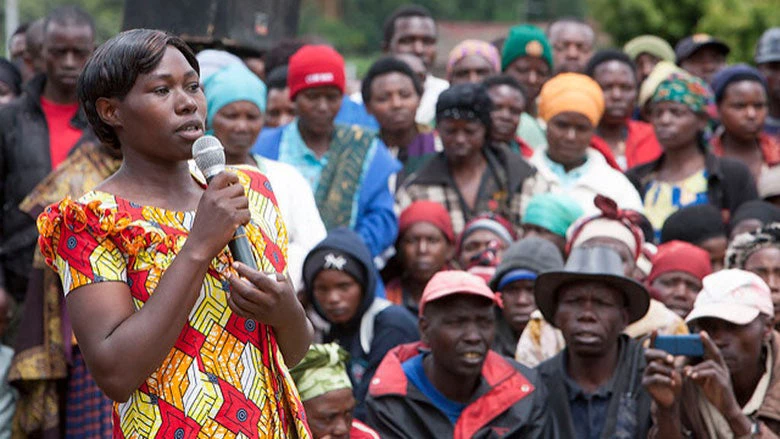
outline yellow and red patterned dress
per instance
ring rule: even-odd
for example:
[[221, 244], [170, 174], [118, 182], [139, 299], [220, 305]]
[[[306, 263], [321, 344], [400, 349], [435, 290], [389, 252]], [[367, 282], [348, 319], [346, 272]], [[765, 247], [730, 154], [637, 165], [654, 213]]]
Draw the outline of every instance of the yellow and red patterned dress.
[[[223, 250], [212, 262], [190, 315], [175, 344], [161, 365], [133, 394], [126, 403], [114, 403], [114, 438], [310, 438], [304, 411], [271, 327], [233, 314], [227, 303], [228, 284], [225, 277], [232, 263], [229, 253]], [[94, 191], [86, 194], [78, 202], [67, 199], [48, 207], [38, 218], [39, 245], [47, 261], [59, 274], [66, 294], [81, 286], [106, 281], [123, 282], [129, 285], [135, 308], [139, 310], [154, 292], [161, 277], [185, 242], [196, 212], [178, 212], [136, 204], [104, 192]], [[261, 173], [242, 168], [235, 169], [249, 199], [252, 222], [245, 228], [260, 270], [286, 272], [287, 234], [269, 182]]]

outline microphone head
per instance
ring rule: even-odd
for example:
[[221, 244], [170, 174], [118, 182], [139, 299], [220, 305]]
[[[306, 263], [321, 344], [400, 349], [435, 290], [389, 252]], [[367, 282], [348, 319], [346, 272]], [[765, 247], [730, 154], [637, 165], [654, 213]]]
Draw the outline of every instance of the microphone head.
[[193, 158], [198, 168], [207, 180], [209, 180], [224, 170], [226, 161], [223, 147], [220, 141], [216, 137], [209, 135], [204, 135], [196, 140], [193, 144], [192, 149]]

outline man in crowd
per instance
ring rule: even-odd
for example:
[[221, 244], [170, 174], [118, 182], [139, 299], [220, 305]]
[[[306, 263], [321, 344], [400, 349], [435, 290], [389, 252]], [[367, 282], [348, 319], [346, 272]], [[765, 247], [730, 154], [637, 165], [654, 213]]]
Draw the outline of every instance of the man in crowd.
[[262, 130], [253, 151], [267, 158], [290, 164], [299, 170], [309, 182], [315, 194], [315, 200], [327, 230], [339, 227], [351, 227], [361, 236], [373, 256], [379, 255], [394, 243], [397, 232], [397, 221], [393, 208], [393, 199], [387, 182], [401, 167], [374, 133], [354, 125], [347, 126], [334, 123], [341, 106], [345, 88], [344, 59], [332, 47], [307, 45], [297, 51], [290, 59], [287, 82], [292, 100], [295, 104], [298, 117], [295, 122], [273, 129]]
[[384, 25], [384, 34], [382, 44], [382, 50], [389, 54], [411, 53], [419, 57], [423, 62], [427, 70], [427, 75], [424, 84], [424, 90], [417, 113], [416, 120], [419, 124], [429, 125], [433, 124], [436, 104], [439, 94], [449, 87], [448, 81], [432, 75], [436, 54], [436, 48], [438, 37], [438, 32], [435, 20], [431, 14], [426, 8], [416, 5], [405, 5], [396, 9], [386, 21]]
[[697, 76], [710, 85], [715, 74], [726, 66], [726, 56], [730, 53], [730, 48], [725, 42], [706, 34], [697, 34], [685, 38], [678, 43], [675, 48], [676, 62], [679, 66], [694, 76]]
[[549, 271], [561, 271], [564, 266], [562, 255], [553, 243], [539, 237], [529, 237], [513, 243], [505, 252], [489, 284], [490, 288], [501, 297], [501, 306], [496, 308], [496, 336], [491, 349], [509, 358], [514, 358], [519, 338], [536, 308], [533, 294], [535, 281], [538, 276]]
[[94, 26], [92, 18], [78, 7], [65, 6], [55, 9], [47, 18], [44, 25], [43, 55], [46, 69], [44, 75], [36, 76], [27, 86], [23, 98], [0, 110], [0, 161], [3, 165], [0, 171], [0, 204], [5, 205], [0, 221], [0, 287], [9, 293], [16, 302], [23, 302], [35, 244], [38, 235], [34, 221], [17, 207], [27, 194], [53, 169], [66, 158], [71, 149], [80, 142], [87, 129], [87, 123], [76, 98], [76, 85], [78, 77], [94, 47]]
[[534, 438], [549, 437], [547, 393], [535, 372], [490, 350], [494, 335], [494, 316], [495, 296], [482, 279], [464, 272], [446, 271], [435, 275], [425, 289], [420, 305], [420, 328], [422, 343], [402, 345], [390, 351], [381, 364], [371, 383], [367, 402], [369, 423], [385, 438], [432, 438], [513, 437]]
[[780, 393], [780, 362], [778, 333], [772, 330], [774, 310], [769, 288], [756, 274], [736, 269], [729, 269], [707, 276], [687, 321], [698, 330], [704, 350], [703, 361], [689, 364], [681, 369], [676, 366], [680, 362], [663, 350], [649, 348], [645, 354], [648, 363], [642, 382], [653, 399], [655, 424], [649, 437], [669, 439], [688, 437], [724, 438], [729, 437], [776, 437], [780, 432], [780, 411], [776, 401]]
[[780, 136], [780, 27], [773, 27], [764, 32], [758, 43], [754, 60], [758, 68], [766, 79], [769, 105], [769, 109], [764, 126], [764, 130], [767, 134]]
[[557, 20], [550, 24], [547, 30], [547, 36], [553, 48], [555, 74], [568, 72], [583, 73], [588, 62], [593, 53], [595, 42], [595, 33], [591, 26], [579, 19], [570, 17]]
[[567, 346], [564, 350], [537, 368], [550, 393], [548, 408], [560, 437], [575, 438], [621, 437], [630, 438], [645, 437], [650, 426], [650, 397], [642, 387], [641, 379], [645, 364], [642, 345], [622, 333], [627, 325], [640, 319], [648, 311], [649, 295], [643, 286], [624, 276], [624, 268], [619, 254], [610, 248], [598, 246], [579, 248], [573, 251], [563, 271], [551, 272], [539, 276], [535, 285], [536, 303], [544, 317], [562, 331]]
[[8, 42], [8, 51], [9, 59], [21, 68], [21, 64], [26, 48], [26, 33], [30, 23], [23, 23], [17, 27], [11, 36]]
[[552, 76], [553, 66], [553, 52], [547, 38], [541, 29], [532, 25], [520, 25], [511, 28], [502, 49], [501, 66], [504, 73], [516, 79], [524, 88], [526, 101], [525, 110], [520, 119], [517, 135], [533, 148], [539, 148], [546, 144], [544, 123], [537, 119], [537, 100], [543, 84]]
[[40, 18], [31, 22], [25, 35], [26, 45], [25, 51], [23, 55], [23, 64], [28, 76], [22, 79], [26, 82], [36, 75], [45, 71], [45, 67], [44, 58], [42, 53], [43, 49], [44, 27], [45, 18]]
[[352, 392], [352, 386], [347, 370], [347, 361], [349, 354], [335, 343], [313, 344], [305, 356], [290, 372], [295, 383], [306, 412], [313, 439], [379, 439], [379, 435], [372, 429], [353, 417], [353, 411], [357, 403]]

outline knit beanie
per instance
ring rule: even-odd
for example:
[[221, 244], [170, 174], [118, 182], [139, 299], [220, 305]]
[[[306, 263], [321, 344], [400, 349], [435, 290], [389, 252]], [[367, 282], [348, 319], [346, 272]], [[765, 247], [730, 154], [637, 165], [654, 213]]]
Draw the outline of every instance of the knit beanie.
[[293, 101], [299, 92], [306, 89], [327, 86], [336, 86], [342, 94], [345, 89], [345, 67], [343, 57], [335, 50], [329, 46], [321, 45], [306, 45], [297, 51], [290, 59], [288, 67], [288, 84], [290, 97]]
[[552, 48], [543, 30], [533, 25], [526, 24], [516, 26], [511, 28], [503, 46], [501, 58], [501, 67], [503, 72], [513, 62], [518, 58], [528, 56], [542, 58], [546, 61], [552, 71], [553, 63]]

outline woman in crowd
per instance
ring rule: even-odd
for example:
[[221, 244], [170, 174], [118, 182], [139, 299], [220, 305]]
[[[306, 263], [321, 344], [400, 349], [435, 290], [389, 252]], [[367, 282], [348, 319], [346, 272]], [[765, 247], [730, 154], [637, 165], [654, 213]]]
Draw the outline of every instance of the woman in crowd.
[[0, 58], [0, 107], [4, 106], [21, 94], [22, 79], [20, 73], [14, 64], [4, 58]]
[[302, 287], [301, 271], [304, 258], [312, 248], [326, 236], [326, 231], [317, 209], [311, 189], [301, 174], [290, 165], [251, 154], [250, 150], [263, 127], [266, 104], [266, 87], [262, 81], [240, 61], [213, 73], [203, 84], [208, 106], [206, 128], [220, 140], [225, 150], [226, 164], [237, 166], [249, 166], [258, 168], [270, 181], [287, 228], [289, 241], [288, 254], [288, 270], [297, 291]]
[[547, 123], [547, 148], [536, 151], [531, 161], [543, 179], [550, 184], [554, 193], [565, 193], [575, 198], [586, 213], [597, 213], [593, 200], [597, 194], [601, 194], [615, 200], [621, 208], [642, 211], [641, 199], [626, 177], [608, 164], [603, 155], [589, 146], [594, 133], [604, 112], [604, 98], [600, 86], [588, 76], [574, 73], [558, 74], [543, 85], [539, 101], [539, 114]]
[[415, 116], [423, 91], [423, 86], [407, 63], [393, 57], [386, 57], [380, 59], [371, 66], [362, 81], [362, 98], [368, 112], [376, 118], [380, 127], [379, 136], [394, 157], [402, 163], [403, 169], [397, 174], [391, 177], [391, 186], [395, 189], [402, 185], [406, 177], [417, 171], [436, 151], [436, 138], [430, 127], [415, 123]]
[[660, 232], [660, 243], [665, 243], [676, 240], [687, 242], [703, 249], [708, 252], [713, 272], [718, 271], [724, 268], [724, 261], [728, 244], [728, 233], [720, 212], [713, 205], [705, 204], [683, 208], [671, 215], [665, 222]]
[[445, 150], [437, 154], [399, 189], [396, 196], [397, 202], [402, 210], [416, 200], [429, 200], [443, 204], [448, 211], [456, 234], [460, 233], [468, 221], [483, 212], [493, 212], [510, 219], [515, 226], [519, 226], [523, 206], [534, 193], [544, 189], [537, 180], [535, 170], [518, 155], [505, 150], [489, 147], [489, 141], [492, 128], [491, 114], [492, 103], [485, 87], [480, 84], [464, 84], [451, 87], [440, 95], [436, 109], [436, 124]]
[[449, 55], [447, 66], [447, 79], [451, 85], [455, 85], [467, 83], [477, 83], [481, 82], [486, 78], [500, 72], [500, 56], [496, 48], [490, 43], [478, 40], [464, 40], [453, 48]]
[[502, 48], [501, 59], [501, 70], [506, 74], [515, 78], [524, 88], [526, 96], [526, 108], [520, 119], [517, 135], [535, 149], [543, 146], [546, 141], [544, 123], [537, 116], [537, 108], [536, 103], [543, 84], [551, 77], [553, 69], [553, 55], [552, 48], [543, 30], [533, 25], [520, 25], [511, 28]]
[[[192, 176], [189, 165], [193, 142], [204, 133], [206, 101], [199, 84], [198, 62], [183, 40], [159, 31], [141, 29], [123, 32], [102, 45], [88, 61], [79, 80], [78, 95], [99, 140], [122, 151], [123, 164], [115, 174], [75, 202], [69, 199], [50, 206], [38, 219], [40, 249], [48, 264], [60, 273], [69, 315], [77, 340], [97, 384], [115, 403], [113, 416], [115, 436], [156, 438], [241, 434], [250, 437], [309, 437], [304, 411], [286, 368], [304, 357], [312, 336], [311, 326], [286, 277], [286, 233], [266, 177], [247, 168], [218, 174], [206, 188]], [[239, 224], [243, 226], [260, 272], [234, 261], [226, 247]], [[206, 400], [213, 410], [200, 411]], [[184, 392], [198, 397], [183, 399]]]
[[349, 354], [335, 343], [312, 345], [306, 355], [296, 367], [289, 371], [297, 387], [306, 412], [313, 439], [379, 439], [379, 435], [372, 429], [353, 417], [353, 412], [357, 402], [352, 392], [352, 386], [347, 370], [347, 365]]
[[586, 74], [595, 80], [604, 92], [605, 110], [591, 142], [605, 144], [599, 150], [607, 154], [611, 154], [623, 170], [657, 159], [661, 153], [661, 148], [656, 139], [652, 125], [642, 122], [630, 120], [635, 108], [638, 91], [638, 79], [635, 65], [627, 55], [617, 50], [604, 50], [596, 53], [589, 62], [586, 68]]
[[363, 418], [365, 399], [371, 379], [385, 354], [391, 349], [401, 344], [419, 340], [416, 318], [407, 310], [375, 295], [380, 280], [369, 252], [356, 233], [346, 228], [338, 228], [329, 232], [328, 236], [312, 250], [306, 258], [303, 270], [307, 301], [312, 304], [317, 314], [331, 324], [324, 338], [324, 342], [336, 342], [349, 353], [348, 372], [354, 387], [354, 395], [358, 402], [355, 413], [358, 418]]
[[713, 80], [713, 88], [721, 124], [711, 140], [712, 150], [715, 155], [737, 159], [748, 166], [757, 182], [764, 169], [780, 164], [780, 137], [770, 135], [764, 132], [764, 125], [768, 110], [768, 97], [766, 80], [758, 70], [745, 64], [739, 64], [725, 68], [717, 73]]
[[392, 303], [405, 306], [414, 315], [418, 315], [418, 306], [423, 290], [434, 274], [447, 268], [455, 254], [455, 238], [449, 214], [442, 205], [429, 201], [415, 201], [401, 213], [399, 220], [399, 237], [395, 247], [401, 270], [400, 275], [387, 283], [386, 290], [386, 298]]
[[708, 86], [701, 80], [686, 73], [675, 73], [666, 78], [658, 87], [652, 99], [652, 122], [658, 139], [664, 151], [659, 159], [629, 170], [627, 174], [644, 199], [644, 212], [656, 230], [660, 230], [668, 217], [682, 207], [709, 203], [722, 212], [725, 220], [743, 203], [757, 197], [756, 185], [748, 169], [744, 164], [729, 158], [720, 158], [709, 152], [703, 137], [703, 133], [708, 122], [706, 108], [712, 98]]
[[483, 83], [486, 87], [493, 105], [491, 116], [492, 123], [491, 138], [492, 145], [496, 147], [506, 146], [510, 151], [521, 154], [524, 158], [529, 159], [533, 154], [534, 150], [521, 138], [516, 133], [527, 104], [526, 94], [519, 82], [509, 75], [499, 75], [486, 78]]
[[737, 236], [729, 247], [726, 258], [726, 268], [737, 268], [755, 273], [764, 280], [770, 289], [775, 312], [775, 327], [780, 327], [780, 222], [776, 222], [751, 232]]
[[666, 41], [659, 37], [654, 35], [642, 35], [636, 37], [629, 41], [624, 45], [623, 50], [636, 65], [639, 84], [641, 85], [650, 74], [659, 62], [664, 61], [671, 63], [675, 63], [675, 55], [674, 50]]
[[645, 282], [652, 297], [660, 301], [668, 308], [684, 319], [693, 307], [695, 299], [702, 287], [702, 279], [711, 273], [712, 269], [708, 253], [704, 250], [687, 242], [679, 241], [670, 241], [659, 246], [656, 255], [652, 258], [653, 267]]
[[562, 255], [565, 254], [566, 238], [566, 232], [575, 221], [583, 215], [583, 211], [577, 201], [564, 194], [545, 193], [534, 196], [529, 203], [522, 220], [523, 237], [537, 236], [547, 240], [556, 245]]

